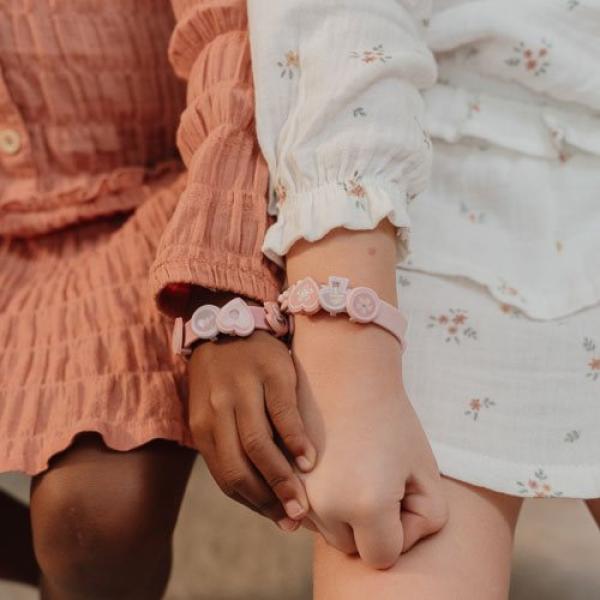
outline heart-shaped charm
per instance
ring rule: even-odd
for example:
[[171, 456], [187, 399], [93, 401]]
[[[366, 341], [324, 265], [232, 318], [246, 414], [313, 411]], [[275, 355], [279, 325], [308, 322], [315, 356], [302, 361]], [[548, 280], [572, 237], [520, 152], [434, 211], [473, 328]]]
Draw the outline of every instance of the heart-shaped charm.
[[293, 313], [304, 312], [308, 314], [314, 314], [320, 309], [319, 296], [319, 287], [315, 280], [310, 277], [306, 277], [291, 288], [287, 300], [288, 306], [288, 310]]
[[319, 291], [319, 295], [320, 305], [333, 316], [346, 310], [347, 289], [350, 281], [346, 278], [342, 277], [331, 276], [327, 286], [323, 286]]
[[348, 294], [347, 301], [347, 310], [351, 321], [362, 323], [368, 323], [373, 321], [376, 317], [378, 313], [380, 305], [380, 299], [374, 290], [364, 287], [357, 287]]
[[216, 322], [219, 311], [219, 307], [212, 305], [204, 305], [197, 309], [193, 314], [191, 320], [191, 327], [195, 334], [201, 339], [215, 339], [219, 332]]
[[264, 306], [265, 312], [265, 319], [272, 331], [277, 337], [281, 337], [287, 334], [289, 327], [288, 321], [285, 315], [281, 311], [278, 304], [274, 302], [265, 302]]
[[254, 331], [255, 327], [254, 319], [248, 306], [241, 298], [235, 298], [222, 307], [217, 317], [216, 322], [219, 331], [226, 334], [245, 337], [249, 335]]

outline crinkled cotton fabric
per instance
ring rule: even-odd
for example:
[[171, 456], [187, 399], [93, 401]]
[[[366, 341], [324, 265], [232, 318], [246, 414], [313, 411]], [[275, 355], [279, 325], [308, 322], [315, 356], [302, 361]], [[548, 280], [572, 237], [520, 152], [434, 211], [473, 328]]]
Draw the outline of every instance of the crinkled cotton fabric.
[[599, 498], [600, 493], [600, 306], [595, 306], [558, 320], [544, 321], [531, 319], [513, 305], [499, 303], [481, 286], [466, 278], [446, 277], [398, 268], [397, 285], [399, 300], [410, 321], [403, 365], [406, 389], [430, 441], [441, 472], [447, 476], [510, 495], [532, 497]]
[[[377, 0], [368, 4], [355, 0], [336, 7], [324, 2], [283, 0], [274, 6], [264, 0], [250, 0], [249, 8], [257, 97], [257, 130], [272, 176], [271, 209], [278, 219], [266, 234], [264, 252], [276, 261], [299, 239], [318, 240], [336, 227], [370, 229], [385, 217], [398, 227], [401, 258], [405, 258], [409, 230], [412, 234], [410, 266], [429, 272], [467, 277], [486, 286], [499, 301], [512, 303], [535, 319], [560, 318], [600, 301], [600, 85], [600, 1], [534, 0], [446, 0], [435, 2]], [[430, 179], [432, 145], [437, 162]]]
[[441, 0], [432, 2], [381, 0], [343, 3], [343, 7], [318, 1], [281, 0], [274, 11], [266, 0], [248, 0], [256, 84], [258, 133], [272, 176], [271, 209], [278, 219], [267, 233], [263, 250], [274, 259], [284, 256], [296, 239], [318, 240], [334, 228], [371, 229], [384, 217], [397, 226], [399, 234], [398, 302], [411, 316], [404, 370], [408, 389], [434, 448], [443, 474], [512, 495], [600, 497], [600, 168], [600, 0]]
[[[242, 0], [124, 0], [118, 3], [101, 0], [9, 0], [0, 4], [0, 471], [15, 470], [36, 474], [46, 469], [52, 456], [68, 447], [75, 436], [84, 431], [100, 432], [109, 447], [125, 451], [159, 437], [190, 446], [183, 364], [170, 355], [170, 321], [159, 312], [155, 299], [165, 312], [171, 308], [166, 291], [171, 283], [185, 283], [231, 291], [261, 300], [276, 298], [281, 276], [260, 250], [269, 219], [266, 211], [268, 171], [255, 136], [253, 88], [245, 5]], [[187, 80], [187, 90], [176, 74]]]

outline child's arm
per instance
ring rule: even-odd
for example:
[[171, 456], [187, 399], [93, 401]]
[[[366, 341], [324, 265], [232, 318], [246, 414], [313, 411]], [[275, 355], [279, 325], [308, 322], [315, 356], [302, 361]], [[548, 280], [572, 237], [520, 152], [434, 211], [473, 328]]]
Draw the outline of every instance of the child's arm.
[[[396, 249], [404, 250], [409, 224], [407, 202], [423, 190], [429, 173], [431, 145], [424, 128], [424, 106], [418, 90], [433, 83], [436, 75], [435, 61], [423, 41], [420, 23], [430, 2], [406, 0], [346, 0], [342, 3], [319, 0], [248, 0], [256, 91], [258, 133], [278, 198], [278, 222], [267, 231], [264, 251], [273, 258], [287, 256], [288, 280], [293, 283], [306, 274], [324, 283], [331, 274], [350, 278], [352, 286], [368, 285], [390, 303], [396, 303], [395, 282]], [[313, 511], [311, 519], [330, 542], [348, 553], [358, 549], [362, 557], [376, 567], [386, 567], [421, 537], [438, 529], [445, 521], [445, 505], [433, 456], [402, 385], [400, 346], [395, 338], [377, 326], [351, 324], [345, 317], [298, 317], [294, 345], [302, 415], [320, 454], [315, 470], [304, 478]]]
[[[297, 315], [293, 351], [298, 375], [301, 412], [309, 434], [316, 444], [319, 460], [315, 469], [303, 478], [312, 510], [310, 517], [329, 543], [348, 553], [358, 551], [363, 560], [377, 568], [385, 568], [394, 564], [402, 552], [411, 548], [418, 540], [439, 530], [446, 521], [446, 508], [436, 464], [426, 437], [407, 396], [403, 385], [401, 347], [396, 338], [376, 325], [353, 324], [346, 318], [321, 314], [315, 317]], [[341, 273], [350, 278], [353, 286], [363, 285], [374, 289], [383, 300], [396, 305], [395, 273], [396, 249], [395, 231], [388, 221], [383, 221], [374, 231], [357, 232], [337, 229], [315, 244], [300, 241], [288, 253], [288, 274], [292, 282], [309, 275], [318, 281], [326, 281], [329, 275]]]
[[[187, 80], [187, 105], [181, 117], [177, 142], [188, 171], [186, 185], [161, 240], [150, 278], [152, 290], [160, 308], [169, 315], [187, 316], [202, 303], [222, 304], [234, 294], [262, 302], [278, 298], [282, 272], [262, 255], [261, 246], [269, 221], [266, 198], [269, 173], [259, 150], [254, 128], [254, 98], [244, 0], [171, 0], [177, 21], [170, 43], [169, 58], [177, 74]], [[294, 383], [295, 372], [287, 348], [278, 340], [260, 331], [245, 339], [203, 344], [195, 350], [189, 365], [190, 390], [189, 410], [193, 437], [212, 474], [227, 494], [291, 529], [295, 524], [285, 520], [284, 505], [292, 516], [302, 517], [308, 509], [304, 488], [285, 457], [284, 449], [307, 471], [315, 460], [315, 451], [306, 436], [297, 410]], [[283, 439], [282, 450], [273, 442], [273, 436]]]

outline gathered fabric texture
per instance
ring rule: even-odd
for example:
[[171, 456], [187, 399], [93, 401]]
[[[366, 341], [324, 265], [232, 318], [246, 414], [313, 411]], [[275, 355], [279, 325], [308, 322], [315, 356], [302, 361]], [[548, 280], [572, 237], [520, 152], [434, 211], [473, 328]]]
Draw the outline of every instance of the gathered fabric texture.
[[258, 135], [273, 178], [270, 208], [277, 220], [267, 231], [263, 251], [279, 262], [298, 239], [318, 240], [335, 228], [370, 229], [387, 217], [399, 231], [399, 261], [403, 267], [441, 275], [464, 277], [484, 286], [497, 301], [513, 305], [533, 319], [548, 320], [564, 317], [600, 302], [600, 71], [596, 68], [600, 49], [600, 2], [473, 0], [404, 1], [374, 0], [367, 9], [360, 1], [345, 3], [343, 11], [323, 2], [278, 1], [275, 8], [265, 0], [249, 0], [251, 39], [256, 75]]
[[262, 301], [277, 297], [282, 274], [260, 251], [269, 221], [267, 210], [268, 169], [260, 153], [254, 129], [254, 107], [245, 4], [242, 0], [124, 0], [118, 3], [99, 0], [9, 0], [0, 4], [0, 471], [19, 470], [36, 475], [81, 432], [98, 432], [109, 447], [125, 451], [159, 437], [190, 446], [184, 365], [170, 354], [170, 321], [158, 309], [171, 315], [177, 307], [170, 297], [171, 284], [182, 283], [234, 292]]

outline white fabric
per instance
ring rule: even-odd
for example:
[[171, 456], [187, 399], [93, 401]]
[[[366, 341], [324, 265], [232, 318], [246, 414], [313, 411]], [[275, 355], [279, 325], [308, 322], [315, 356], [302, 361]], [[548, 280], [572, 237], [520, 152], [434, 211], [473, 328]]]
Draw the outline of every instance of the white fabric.
[[[317, 240], [335, 227], [370, 228], [386, 216], [398, 227], [402, 262], [398, 272], [399, 300], [410, 319], [404, 367], [407, 389], [426, 430], [443, 474], [509, 494], [531, 496], [600, 497], [600, 52], [600, 0], [437, 0], [429, 20], [426, 3], [390, 0], [249, 0], [250, 26], [256, 82], [258, 131], [277, 195], [270, 206], [277, 219], [267, 235], [263, 251], [273, 259], [283, 256], [297, 239]], [[430, 132], [434, 144], [431, 180], [423, 193], [430, 168]], [[405, 256], [409, 225], [411, 253]], [[437, 57], [434, 66], [424, 41]], [[430, 86], [437, 66], [440, 78]]]
[[468, 280], [397, 269], [398, 295], [409, 320], [406, 352], [403, 360], [406, 389], [427, 434], [442, 474], [511, 495], [536, 497], [558, 496], [580, 498], [600, 498], [600, 305], [556, 321], [531, 320], [511, 305], [498, 303], [480, 286]]
[[[499, 301], [511, 303], [537, 319], [559, 318], [600, 301], [600, 68], [600, 0], [436, 0], [429, 19], [429, 2], [389, 0], [249, 0], [250, 27], [256, 85], [258, 134], [271, 171], [273, 186], [271, 209], [278, 219], [267, 234], [263, 251], [276, 261], [299, 239], [318, 240], [333, 228], [368, 229], [387, 216], [399, 229], [401, 258], [405, 258], [407, 231], [411, 227], [410, 269], [467, 277], [486, 286]], [[430, 168], [429, 130], [434, 141], [435, 166], [428, 191], [423, 194]], [[432, 88], [436, 67], [428, 48], [436, 53], [440, 77]], [[419, 91], [424, 91], [425, 109]]]

